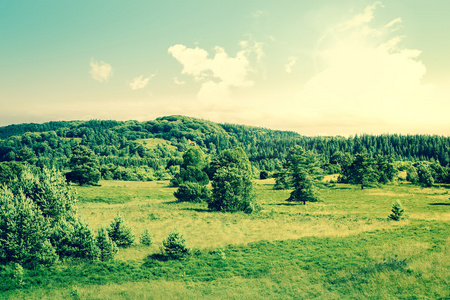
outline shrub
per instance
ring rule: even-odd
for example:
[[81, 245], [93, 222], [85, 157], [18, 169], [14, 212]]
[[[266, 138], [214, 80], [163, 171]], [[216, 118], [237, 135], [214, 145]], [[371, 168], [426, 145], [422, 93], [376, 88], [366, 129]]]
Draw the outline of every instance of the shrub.
[[261, 180], [268, 179], [269, 177], [269, 173], [265, 170], [263, 170], [261, 171], [259, 176]]
[[121, 247], [126, 248], [132, 245], [134, 241], [135, 238], [131, 231], [131, 228], [127, 227], [124, 221], [121, 216], [117, 216], [111, 223], [109, 228], [107, 229], [109, 237], [115, 242], [118, 247]]
[[116, 245], [114, 241], [111, 240], [106, 229], [102, 227], [102, 228], [99, 229], [97, 237], [96, 244], [99, 249], [100, 253], [99, 254], [99, 259], [102, 261], [106, 261], [113, 260], [115, 255], [116, 254], [118, 250]]
[[167, 239], [163, 241], [163, 249], [162, 247], [163, 252], [167, 255], [172, 259], [181, 259], [185, 257], [190, 254], [190, 250], [186, 245], [184, 237], [178, 232], [175, 231], [171, 233], [170, 234]]
[[148, 230], [149, 229], [145, 229], [141, 236], [140, 237], [140, 243], [147, 246], [151, 246], [153, 242], [152, 239], [152, 238]]
[[99, 250], [96, 244], [94, 236], [87, 223], [85, 223], [79, 219], [72, 222], [67, 222], [66, 220], [62, 220], [55, 225], [51, 237], [52, 243], [56, 246], [58, 255], [62, 258], [69, 257], [85, 259], [93, 261], [98, 259], [99, 254]]
[[183, 201], [196, 203], [203, 202], [208, 200], [210, 196], [210, 192], [205, 186], [200, 184], [196, 182], [188, 182], [180, 183], [178, 190], [174, 192], [174, 196], [179, 200], [177, 201]]
[[403, 218], [404, 210], [400, 202], [395, 202], [392, 206], [392, 213], [387, 217], [392, 220], [397, 221], [401, 220]]

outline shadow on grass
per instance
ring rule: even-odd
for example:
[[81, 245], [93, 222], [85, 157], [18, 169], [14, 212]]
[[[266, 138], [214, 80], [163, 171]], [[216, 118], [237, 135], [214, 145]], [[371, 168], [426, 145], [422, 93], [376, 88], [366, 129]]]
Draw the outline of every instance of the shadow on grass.
[[170, 205], [175, 204], [179, 204], [183, 202], [178, 201], [174, 200], [176, 201], [171, 201], [163, 202], [163, 204], [167, 204]]
[[154, 260], [162, 262], [170, 260], [169, 259], [169, 257], [167, 255], [158, 253], [153, 253], [155, 254], [148, 255], [146, 258], [147, 262], [149, 260]]
[[450, 203], [429, 203], [429, 205], [438, 206], [450, 206]]
[[330, 188], [337, 190], [350, 190], [355, 188], [351, 186], [350, 186], [331, 186]]
[[303, 207], [303, 202], [289, 202], [287, 203], [282, 203], [268, 204], [270, 205], [285, 206], [293, 206], [302, 205]]
[[211, 210], [210, 209], [202, 208], [201, 208], [183, 208], [180, 210], [185, 210], [199, 212], [215, 212]]

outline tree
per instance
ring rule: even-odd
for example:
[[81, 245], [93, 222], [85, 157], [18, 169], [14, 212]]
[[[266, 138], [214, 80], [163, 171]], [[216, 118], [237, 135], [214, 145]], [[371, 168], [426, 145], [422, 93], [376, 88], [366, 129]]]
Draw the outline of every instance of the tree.
[[376, 167], [375, 160], [366, 153], [362, 153], [360, 154], [356, 154], [353, 162], [348, 169], [345, 175], [346, 175], [350, 183], [355, 184], [360, 184], [362, 189], [366, 187], [370, 186], [377, 182], [377, 171]]
[[130, 246], [134, 243], [135, 238], [131, 231], [131, 228], [128, 227], [121, 216], [117, 216], [111, 223], [109, 228], [107, 228], [108, 234], [111, 239], [115, 242], [118, 247], [121, 247], [126, 248]]
[[180, 167], [180, 172], [174, 176], [174, 177], [171, 181], [172, 185], [178, 186], [184, 182], [196, 182], [202, 185], [206, 185], [210, 182], [207, 174], [205, 171], [207, 164], [207, 157], [202, 150], [198, 147], [192, 147], [186, 151], [183, 155], [183, 161]]
[[228, 212], [242, 211], [249, 213], [260, 209], [259, 205], [254, 200], [255, 196], [254, 194], [252, 178], [252, 169], [249, 160], [241, 148], [225, 150], [211, 162], [213, 172], [212, 191], [212, 196], [208, 202], [208, 207], [213, 210], [220, 211], [230, 211]]
[[330, 158], [330, 164], [336, 165], [340, 167], [339, 168], [340, 172], [345, 173], [345, 171], [351, 164], [353, 160], [351, 154], [346, 152], [337, 151], [333, 153]]
[[401, 220], [403, 218], [404, 210], [400, 202], [395, 202], [392, 206], [391, 214], [387, 217], [392, 220], [397, 221]]
[[66, 257], [77, 257], [85, 259], [94, 260], [98, 258], [98, 249], [95, 244], [92, 233], [88, 226], [80, 221], [77, 214], [75, 194], [65, 181], [64, 177], [57, 171], [45, 169], [38, 175], [30, 171], [28, 165], [19, 175], [0, 190], [0, 261], [20, 263], [26, 267], [34, 267], [39, 264], [51, 264]]
[[96, 244], [99, 249], [99, 259], [102, 261], [106, 261], [113, 260], [115, 255], [116, 254], [118, 250], [116, 245], [113, 240], [109, 237], [107, 230], [103, 227], [101, 227], [98, 231], [97, 239], [96, 240]]
[[179, 232], [175, 231], [173, 231], [163, 242], [163, 251], [172, 259], [180, 259], [185, 257], [190, 254], [190, 249], [186, 246], [186, 242], [184, 238]]
[[433, 178], [431, 170], [428, 163], [422, 162], [421, 162], [416, 165], [416, 166], [418, 177], [418, 182], [423, 185], [429, 187], [433, 186], [434, 184], [434, 178]]
[[292, 185], [294, 189], [291, 193], [287, 201], [301, 201], [304, 205], [308, 202], [316, 202], [321, 200], [321, 197], [318, 188], [321, 184], [323, 177], [323, 172], [320, 166], [320, 161], [317, 155], [311, 151], [305, 151], [301, 146], [294, 146], [290, 151], [286, 160], [287, 169], [292, 177]]
[[291, 186], [291, 179], [288, 173], [288, 170], [286, 169], [282, 169], [274, 175], [275, 179], [275, 184], [273, 188], [275, 190], [285, 190], [290, 188]]
[[153, 242], [152, 239], [151, 235], [148, 229], [145, 229], [143, 233], [141, 234], [140, 239], [140, 243], [147, 246], [151, 246]]
[[25, 146], [21, 149], [19, 151], [16, 156], [16, 160], [19, 161], [28, 163], [32, 165], [36, 164], [36, 163], [38, 159], [33, 150]]
[[409, 165], [406, 170], [407, 174], [406, 176], [406, 180], [414, 184], [416, 184], [418, 181], [419, 180], [417, 170], [413, 165]]
[[394, 165], [394, 160], [392, 156], [387, 156], [377, 155], [376, 158], [376, 166], [378, 174], [378, 179], [377, 181], [383, 184], [386, 184], [394, 180], [395, 177], [397, 176], [398, 172]]
[[2, 263], [15, 262], [27, 267], [34, 267], [39, 264], [52, 264], [58, 260], [55, 250], [49, 241], [50, 233], [50, 225], [48, 221], [42, 214], [35, 203], [31, 199], [26, 197], [23, 193], [15, 194], [5, 187], [0, 190], [0, 260]]
[[69, 166], [71, 169], [71, 171], [65, 175], [69, 181], [74, 182], [80, 185], [97, 185], [100, 179], [101, 175], [99, 169], [100, 169], [97, 157], [93, 151], [87, 147], [82, 145], [78, 145], [72, 148], [72, 155], [69, 162]]

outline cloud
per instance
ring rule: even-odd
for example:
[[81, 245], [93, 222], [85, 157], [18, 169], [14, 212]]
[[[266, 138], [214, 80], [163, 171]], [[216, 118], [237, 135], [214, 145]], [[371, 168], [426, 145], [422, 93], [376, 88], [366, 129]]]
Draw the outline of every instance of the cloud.
[[298, 59], [298, 58], [294, 56], [290, 56], [292, 57], [289, 57], [288, 62], [285, 66], [285, 71], [290, 74], [291, 74], [292, 70], [292, 68], [296, 63]]
[[[363, 12], [331, 29], [329, 36], [322, 37], [316, 55], [319, 59], [322, 67], [319, 72], [308, 80], [298, 94], [292, 105], [292, 109], [298, 111], [298, 117], [304, 122], [318, 126], [325, 126], [331, 122], [336, 122], [342, 125], [339, 130], [354, 131], [345, 134], [360, 132], [371, 133], [378, 125], [390, 131], [405, 130], [405, 128], [417, 128], [426, 124], [423, 117], [432, 110], [430, 105], [434, 100], [435, 89], [433, 85], [423, 83], [422, 79], [426, 73], [426, 67], [418, 58], [422, 51], [415, 49], [408, 49], [402, 46], [402, 41], [407, 37], [401, 36], [390, 37], [387, 32], [375, 38], [371, 35], [360, 35], [361, 31], [372, 20], [375, 7], [381, 6], [380, 1], [366, 8]], [[366, 27], [370, 31], [382, 32], [379, 28]], [[390, 27], [401, 22], [397, 20], [389, 23]], [[329, 126], [330, 134], [335, 134], [333, 127]]]
[[374, 12], [377, 6], [382, 6], [381, 2], [378, 1], [374, 3], [373, 4], [366, 7], [363, 13], [358, 14], [354, 16], [350, 19], [344, 22], [338, 26], [339, 30], [341, 31], [345, 31], [353, 28], [357, 28], [361, 26], [369, 23], [373, 20], [374, 16]]
[[[386, 24], [385, 27], [387, 28], [391, 28], [391, 31], [395, 31], [401, 28], [401, 25], [403, 21], [401, 21], [403, 20], [399, 17]], [[397, 26], [394, 26], [395, 25]]]
[[186, 81], [180, 80], [176, 77], [174, 79], [175, 84], [179, 85], [183, 85], [186, 84]]
[[146, 78], [144, 78], [143, 75], [142, 75], [133, 79], [130, 83], [129, 81], [129, 85], [132, 90], [142, 89], [143, 88], [147, 85], [151, 78], [152, 78], [156, 75], [154, 74], [153, 74]]
[[[253, 47], [249, 47], [247, 42], [241, 42], [241, 45], [244, 49], [238, 52], [235, 57], [230, 57], [226, 52], [224, 48], [217, 46], [214, 48], [215, 54], [211, 59], [207, 51], [198, 47], [194, 48], [189, 48], [184, 45], [179, 44], [169, 47], [168, 52], [183, 66], [182, 73], [193, 76], [195, 80], [203, 83], [198, 94], [199, 99], [205, 101], [215, 101], [231, 94], [230, 88], [235, 87], [248, 87], [253, 85], [253, 81], [249, 80], [248, 76], [251, 70], [249, 55], [255, 52], [257, 56], [262, 54]], [[259, 45], [256, 49], [260, 49]]]
[[93, 79], [94, 79], [100, 82], [106, 82], [111, 77], [113, 73], [112, 66], [109, 64], [102, 61], [98, 62], [97, 62], [92, 59], [90, 63], [91, 68], [90, 73]]

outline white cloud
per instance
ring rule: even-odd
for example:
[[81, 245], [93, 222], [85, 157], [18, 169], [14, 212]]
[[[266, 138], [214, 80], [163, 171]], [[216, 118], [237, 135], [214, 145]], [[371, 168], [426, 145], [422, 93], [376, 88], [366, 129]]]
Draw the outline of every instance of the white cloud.
[[298, 58], [294, 56], [290, 56], [292, 57], [289, 57], [288, 62], [285, 66], [285, 71], [290, 74], [292, 73], [292, 68], [296, 63], [298, 59]]
[[[432, 113], [435, 90], [433, 85], [423, 83], [422, 79], [426, 73], [426, 67], [418, 58], [421, 52], [420, 50], [404, 48], [401, 43], [405, 36], [397, 36], [391, 37], [385, 35], [374, 38], [370, 35], [352, 34], [361, 32], [373, 18], [374, 8], [382, 3], [377, 2], [365, 9], [363, 13], [356, 16], [330, 30], [330, 36], [321, 38], [321, 42], [324, 48], [319, 47], [316, 57], [320, 57], [323, 68], [316, 75], [309, 79], [298, 94], [296, 99], [291, 105], [293, 111], [298, 111], [297, 117], [307, 124], [318, 126], [328, 126], [329, 134], [351, 134], [363, 132], [371, 133], [382, 128], [386, 131], [396, 132], [420, 128], [427, 125], [424, 116], [440, 113]], [[367, 27], [369, 31], [383, 32], [375, 28]], [[396, 20], [389, 27], [401, 22]]]
[[92, 59], [90, 63], [91, 68], [90, 73], [93, 79], [94, 79], [100, 82], [105, 82], [111, 77], [113, 73], [112, 66], [109, 64], [102, 61], [98, 62], [96, 62]]
[[176, 77], [174, 79], [175, 84], [179, 85], [183, 85], [186, 84], [186, 81], [180, 80]]
[[154, 74], [153, 74], [146, 78], [142, 75], [133, 79], [130, 83], [129, 81], [129, 85], [132, 90], [142, 89], [143, 88], [147, 85], [151, 78], [152, 78], [156, 75]]
[[215, 52], [214, 57], [209, 58], [209, 53], [205, 50], [198, 47], [194, 48], [188, 48], [180, 43], [169, 48], [168, 51], [175, 59], [183, 65], [182, 74], [192, 75], [195, 80], [202, 82], [202, 86], [198, 94], [199, 99], [205, 101], [215, 101], [231, 94], [230, 87], [249, 87], [254, 83], [247, 78], [251, 70], [249, 55], [255, 51], [257, 55], [261, 54], [245, 42], [241, 42], [241, 46], [245, 48], [238, 52], [235, 57], [230, 57], [222, 47], [217, 46], [214, 48]]
[[339, 30], [340, 31], [344, 31], [355, 28], [361, 27], [361, 26], [369, 23], [373, 20], [374, 16], [374, 12], [377, 6], [382, 6], [381, 2], [377, 1], [371, 5], [367, 6], [364, 11], [364, 12], [356, 15], [350, 19], [344, 22], [338, 26]]
[[[402, 22], [402, 18], [398, 17], [387, 24], [384, 26], [387, 28], [391, 28], [391, 31], [395, 31], [399, 29], [400, 29], [401, 25], [403, 21]], [[395, 25], [397, 26], [394, 26]]]

